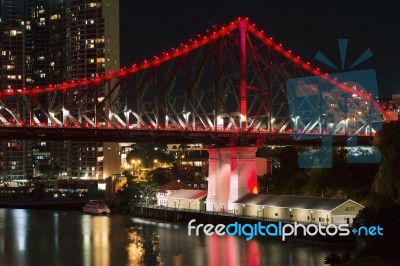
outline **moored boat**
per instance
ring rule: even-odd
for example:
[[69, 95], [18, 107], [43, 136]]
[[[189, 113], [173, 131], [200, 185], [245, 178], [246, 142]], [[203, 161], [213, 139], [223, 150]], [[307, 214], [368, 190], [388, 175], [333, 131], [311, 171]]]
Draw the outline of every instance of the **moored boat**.
[[100, 214], [109, 214], [110, 212], [110, 210], [108, 206], [104, 203], [100, 201], [96, 200], [90, 200], [89, 202], [84, 205], [83, 210], [85, 212]]

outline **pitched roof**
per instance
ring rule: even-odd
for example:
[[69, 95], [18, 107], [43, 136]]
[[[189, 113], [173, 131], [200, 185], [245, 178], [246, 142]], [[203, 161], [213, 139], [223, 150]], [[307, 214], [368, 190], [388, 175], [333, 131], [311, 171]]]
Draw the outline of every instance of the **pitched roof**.
[[298, 209], [321, 210], [330, 211], [350, 200], [348, 199], [324, 198], [320, 197], [298, 196], [289, 195], [257, 194], [247, 194], [234, 202], [235, 203], [253, 205], [258, 205], [278, 207]]
[[186, 185], [186, 184], [177, 180], [175, 180], [161, 186], [156, 189], [159, 191], [171, 190], [175, 190], [186, 189], [190, 187]]
[[198, 190], [186, 189], [183, 189], [176, 191], [172, 194], [168, 196], [168, 198], [183, 199], [187, 199], [202, 200], [206, 198], [208, 193], [208, 191], [206, 190]]

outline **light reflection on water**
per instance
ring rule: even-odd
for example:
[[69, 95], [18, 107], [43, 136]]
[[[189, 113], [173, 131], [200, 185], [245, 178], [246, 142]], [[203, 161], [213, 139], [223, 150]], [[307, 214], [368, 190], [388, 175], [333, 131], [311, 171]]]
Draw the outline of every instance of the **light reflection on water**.
[[145, 251], [144, 247], [143, 238], [140, 233], [142, 229], [142, 227], [131, 227], [129, 230], [128, 239], [129, 237], [129, 245], [127, 246], [128, 256], [128, 260], [129, 258], [128, 264], [133, 265], [143, 265], [144, 261], [144, 257]]
[[93, 265], [97, 266], [116, 265], [171, 265], [178, 266], [190, 265], [199, 266], [208, 265], [212, 266], [223, 265], [250, 265], [254, 266], [269, 265], [323, 265], [323, 260], [328, 251], [326, 247], [301, 244], [285, 243], [268, 239], [255, 239], [248, 241], [241, 237], [223, 236], [188, 236], [186, 224], [163, 223], [119, 215], [100, 216], [84, 214], [80, 212], [68, 212], [10, 209], [0, 209], [0, 266], [7, 265], [19, 265]]
[[83, 250], [84, 252], [83, 257], [84, 265], [92, 265], [105, 266], [110, 265], [109, 257], [108, 254], [110, 249], [109, 240], [110, 218], [106, 216], [100, 216], [82, 215], [81, 221], [81, 225], [83, 236]]

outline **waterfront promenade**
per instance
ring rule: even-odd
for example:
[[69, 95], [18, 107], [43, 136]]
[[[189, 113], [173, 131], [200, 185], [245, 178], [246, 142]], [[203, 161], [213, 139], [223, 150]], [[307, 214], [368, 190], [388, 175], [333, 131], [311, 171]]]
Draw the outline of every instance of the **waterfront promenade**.
[[[214, 224], [212, 225], [222, 224], [227, 225], [232, 223], [247, 224], [255, 225], [260, 222], [264, 226], [272, 223], [276, 225], [296, 222], [304, 224], [310, 224], [310, 222], [298, 221], [293, 221], [249, 216], [237, 215], [228, 212], [206, 211], [197, 211], [164, 207], [156, 206], [132, 205], [129, 210], [123, 210], [134, 216], [159, 220], [161, 222], [177, 222], [186, 224], [193, 219], [196, 220], [195, 224]], [[356, 238], [353, 234], [346, 236], [337, 236], [339, 235], [331, 236], [325, 235], [325, 236], [318, 234], [314, 236], [303, 236], [302, 231], [300, 229], [298, 235], [292, 238], [328, 243], [347, 244], [353, 244]]]

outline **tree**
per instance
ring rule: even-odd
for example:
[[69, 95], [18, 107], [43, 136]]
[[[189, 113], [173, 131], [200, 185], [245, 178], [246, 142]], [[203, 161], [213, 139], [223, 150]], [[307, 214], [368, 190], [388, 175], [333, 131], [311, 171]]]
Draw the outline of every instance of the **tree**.
[[139, 193], [141, 198], [145, 200], [145, 204], [148, 205], [149, 205], [150, 200], [154, 197], [155, 197], [155, 193], [157, 188], [157, 184], [153, 183], [141, 183], [137, 185], [136, 189]]
[[367, 228], [371, 226], [380, 226], [383, 230], [383, 236], [363, 236], [366, 246], [360, 255], [363, 256], [369, 256], [374, 255], [391, 262], [395, 263], [400, 261], [400, 247], [398, 244], [400, 236], [400, 232], [397, 227], [400, 223], [400, 218], [398, 214], [400, 211], [400, 205], [399, 205], [377, 199], [375, 200], [380, 203], [375, 206], [368, 206], [360, 211], [354, 222], [354, 227], [357, 228], [361, 226], [366, 226]]
[[172, 155], [168, 154], [166, 145], [162, 144], [148, 143], [137, 143], [132, 145], [132, 150], [128, 153], [127, 158], [128, 164], [133, 160], [140, 160], [142, 165], [147, 168], [153, 166], [156, 160], [160, 163], [172, 163], [174, 159]]
[[170, 181], [169, 175], [170, 177], [170, 169], [161, 168], [157, 168], [153, 170], [152, 170], [146, 174], [146, 179], [151, 181], [159, 185], [162, 185]]
[[382, 129], [377, 135], [374, 141], [375, 145], [379, 148], [382, 158], [378, 173], [373, 182], [373, 191], [377, 193], [381, 197], [385, 197], [400, 205], [400, 173], [399, 169], [400, 163], [400, 120], [393, 122], [384, 125]]

